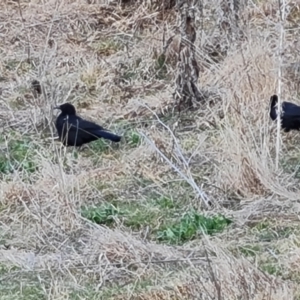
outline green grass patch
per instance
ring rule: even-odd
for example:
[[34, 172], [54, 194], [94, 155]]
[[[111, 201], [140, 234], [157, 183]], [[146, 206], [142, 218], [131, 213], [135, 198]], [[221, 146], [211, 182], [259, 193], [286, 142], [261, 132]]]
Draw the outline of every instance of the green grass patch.
[[174, 202], [174, 200], [168, 197], [162, 196], [164, 197], [161, 197], [156, 200], [155, 199], [156, 204], [162, 208], [163, 209], [171, 209], [178, 208], [179, 206], [179, 204]]
[[260, 268], [265, 272], [271, 275], [279, 276], [282, 275], [282, 271], [280, 267], [277, 263], [270, 262], [266, 262], [266, 263], [261, 264]]
[[232, 221], [220, 215], [212, 217], [207, 217], [199, 214], [195, 211], [186, 212], [178, 222], [178, 217], [181, 213], [180, 206], [171, 199], [167, 197], [161, 197], [143, 204], [137, 203], [126, 203], [116, 202], [113, 204], [104, 204], [92, 207], [87, 207], [82, 210], [82, 216], [98, 224], [110, 226], [114, 226], [118, 223], [121, 223], [132, 230], [140, 230], [148, 226], [149, 237], [153, 240], [157, 240], [169, 244], [180, 244], [195, 239], [202, 231], [207, 234], [211, 235], [222, 231], [225, 227], [229, 225]]
[[109, 142], [106, 140], [102, 138], [100, 139], [99, 139], [90, 143], [90, 149], [95, 152], [100, 153], [105, 153], [109, 151], [110, 147]]
[[126, 132], [125, 137], [126, 143], [132, 148], [138, 147], [141, 143], [141, 137], [139, 133], [134, 130], [130, 130]]
[[22, 300], [40, 300], [47, 299], [47, 297], [44, 293], [43, 289], [39, 286], [38, 287], [38, 283], [28, 284], [21, 284], [21, 277], [19, 283], [16, 282], [10, 285], [4, 285], [0, 284], [0, 299], [3, 300], [11, 300], [15, 299]]
[[47, 298], [37, 278], [33, 276], [25, 274], [21, 275], [21, 268], [14, 266], [9, 267], [0, 263], [0, 300], [10, 300], [14, 299], [27, 300], [38, 300], [47, 299]]
[[83, 217], [95, 223], [103, 225], [112, 225], [114, 222], [114, 217], [122, 214], [122, 212], [111, 204], [105, 204], [98, 207], [92, 207], [84, 208], [81, 213]]
[[182, 218], [177, 222], [172, 225], [165, 228], [165, 229], [158, 232], [158, 239], [165, 242], [169, 244], [181, 244], [187, 241], [195, 239], [199, 234], [203, 232], [210, 235], [220, 232], [233, 221], [220, 215], [212, 217], [207, 217], [199, 214], [195, 211], [191, 211], [184, 214]]
[[262, 251], [261, 246], [259, 245], [247, 245], [239, 247], [239, 250], [244, 256], [251, 257], [255, 256], [261, 253]]
[[15, 139], [13, 138], [8, 141], [7, 146], [5, 150], [1, 151], [0, 156], [0, 173], [7, 174], [13, 172], [14, 170], [25, 171], [29, 173], [33, 173], [38, 169], [34, 161], [34, 147], [31, 141], [28, 138], [24, 137], [21, 139]]
[[296, 158], [289, 158], [289, 159], [283, 162], [282, 165], [281, 165], [284, 171], [290, 174], [294, 173], [294, 178], [300, 178], [300, 159]]
[[118, 223], [122, 223], [133, 230], [139, 230], [143, 227], [148, 226], [156, 226], [157, 220], [161, 214], [160, 210], [156, 207], [149, 207], [136, 203], [126, 204], [128, 203], [119, 203], [114, 205], [112, 204], [103, 204], [99, 206], [83, 208], [82, 212], [82, 216], [97, 224], [110, 226], [114, 227]]
[[159, 228], [159, 226], [166, 225], [170, 222], [176, 213], [176, 209], [180, 206], [171, 199], [165, 196], [150, 200], [146, 204], [134, 202], [129, 203], [117, 201], [112, 201], [112, 203], [106, 203], [96, 206], [84, 207], [81, 212], [82, 216], [95, 223], [110, 226], [116, 225], [117, 221], [134, 230], [139, 230], [144, 227], [148, 226], [151, 227], [151, 232], [153, 232]]
[[[297, 230], [299, 229], [294, 227], [288, 226], [276, 226], [276, 224], [272, 224], [271, 220], [269, 221], [264, 221], [260, 223], [259, 223], [252, 229], [260, 241], [269, 242], [280, 239], [287, 238]], [[276, 222], [274, 219], [274, 223]]]
[[95, 167], [101, 165], [103, 160], [103, 156], [108, 157], [105, 155], [113, 154], [113, 157], [119, 156], [118, 148], [119, 146], [118, 144], [102, 138], [99, 139], [94, 141], [85, 146], [85, 148], [80, 151], [80, 155], [84, 157], [88, 158], [91, 160]]

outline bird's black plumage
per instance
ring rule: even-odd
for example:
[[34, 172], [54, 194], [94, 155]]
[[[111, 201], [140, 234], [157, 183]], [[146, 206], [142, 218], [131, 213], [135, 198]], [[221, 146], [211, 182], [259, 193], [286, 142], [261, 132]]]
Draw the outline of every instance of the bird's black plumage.
[[59, 136], [60, 141], [66, 146], [80, 146], [87, 143], [94, 141], [100, 138], [108, 139], [114, 142], [119, 142], [121, 139], [121, 137], [109, 132], [99, 125], [89, 121], [83, 119], [76, 115], [76, 110], [74, 106], [70, 103], [66, 103], [54, 108], [56, 109], [60, 109], [61, 111], [60, 115], [57, 117], [55, 125]]
[[[280, 115], [281, 121], [281, 127], [285, 132], [289, 132], [291, 130], [300, 130], [300, 106], [297, 105], [293, 103], [285, 101], [283, 101], [282, 104], [281, 117]], [[277, 119], [277, 115], [278, 115], [276, 106], [278, 102], [278, 97], [277, 95], [273, 95], [270, 99], [270, 105], [271, 107], [270, 112], [270, 116], [273, 121]]]

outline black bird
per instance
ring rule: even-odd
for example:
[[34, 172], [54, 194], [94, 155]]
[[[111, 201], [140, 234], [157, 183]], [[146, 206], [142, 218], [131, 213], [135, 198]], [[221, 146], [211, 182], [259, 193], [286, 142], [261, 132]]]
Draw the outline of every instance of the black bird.
[[108, 139], [114, 142], [119, 142], [121, 139], [121, 137], [109, 132], [99, 125], [89, 121], [83, 119], [76, 115], [76, 111], [74, 106], [70, 103], [66, 103], [54, 108], [55, 109], [61, 109], [61, 114], [57, 118], [55, 125], [59, 136], [59, 140], [66, 146], [80, 146], [87, 143], [94, 141], [100, 138]]
[[[282, 103], [281, 118], [281, 127], [285, 132], [289, 132], [291, 130], [300, 130], [300, 106], [290, 102], [283, 101]], [[273, 95], [270, 99], [270, 105], [271, 107], [270, 112], [270, 116], [273, 121], [277, 119], [277, 115], [278, 115], [276, 106], [278, 102], [278, 97], [277, 95]]]

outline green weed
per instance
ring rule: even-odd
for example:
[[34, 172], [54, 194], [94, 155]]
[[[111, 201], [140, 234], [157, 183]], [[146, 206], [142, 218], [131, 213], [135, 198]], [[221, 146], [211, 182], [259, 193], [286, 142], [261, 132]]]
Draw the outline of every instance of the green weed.
[[165, 229], [158, 232], [158, 240], [166, 242], [172, 244], [181, 244], [186, 241], [193, 240], [202, 231], [206, 234], [212, 235], [213, 234], [221, 231], [228, 225], [232, 222], [232, 221], [222, 216], [206, 217], [193, 211], [187, 213], [181, 218], [179, 222], [165, 228]]
[[23, 137], [23, 140], [13, 139], [9, 140], [6, 150], [0, 153], [0, 172], [6, 174], [7, 174], [16, 170], [24, 170], [30, 173], [37, 171], [37, 167], [33, 160], [34, 154], [34, 149], [31, 142], [27, 139]]
[[[97, 207], [92, 207], [86, 208], [82, 210], [82, 216], [98, 224], [102, 224], [110, 226], [114, 225], [116, 218], [122, 220], [124, 225], [132, 229], [139, 229], [144, 226], [151, 225], [155, 226], [155, 221], [156, 223], [158, 217], [159, 211], [158, 209], [147, 209], [143, 208], [140, 204], [135, 203], [129, 204], [124, 203], [124, 204], [119, 203], [114, 205], [112, 204], [103, 204]], [[144, 213], [146, 209], [147, 213]]]
[[127, 132], [125, 138], [127, 142], [132, 148], [137, 147], [141, 144], [141, 137], [139, 133], [133, 130], [131, 130]]
[[91, 221], [98, 224], [109, 225], [113, 224], [114, 220], [114, 217], [122, 213], [116, 208], [112, 205], [110, 204], [108, 205], [102, 205], [98, 207], [92, 207], [86, 208], [82, 210], [82, 216]]
[[102, 139], [99, 139], [95, 141], [90, 144], [90, 149], [98, 153], [99, 153], [103, 152], [102, 153], [106, 152], [110, 149], [110, 145], [109, 144], [105, 139], [101, 138]]
[[265, 272], [271, 275], [273, 275], [278, 276], [282, 274], [282, 270], [281, 269], [277, 264], [268, 262], [269, 263], [265, 263], [261, 265], [261, 269]]
[[97, 207], [87, 208], [82, 211], [82, 215], [86, 218], [98, 224], [113, 225], [117, 217], [126, 227], [133, 229], [134, 230], [139, 230], [144, 227], [148, 226], [150, 229], [149, 233], [153, 239], [172, 244], [180, 244], [193, 239], [203, 230], [204, 233], [212, 235], [213, 234], [221, 231], [232, 222], [232, 221], [222, 216], [206, 217], [194, 211], [186, 213], [177, 223], [175, 220], [179, 213], [176, 204], [170, 199], [166, 197], [161, 197], [161, 198], [147, 202], [147, 205], [142, 205], [138, 203], [124, 203], [104, 204]]

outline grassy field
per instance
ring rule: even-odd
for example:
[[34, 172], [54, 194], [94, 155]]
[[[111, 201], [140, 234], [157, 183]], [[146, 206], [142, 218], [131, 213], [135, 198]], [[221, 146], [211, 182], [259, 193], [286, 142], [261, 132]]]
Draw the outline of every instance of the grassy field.
[[[199, 89], [207, 94], [207, 99], [197, 109], [177, 111], [173, 104], [177, 67], [179, 15], [174, 8], [162, 9], [157, 1], [136, 1], [122, 5], [117, 1], [55, 0], [0, 1], [0, 215], [0, 299], [220, 299], [274, 299], [283, 300], [300, 299], [300, 247], [299, 198], [300, 137], [298, 132], [282, 133], [277, 140], [276, 124], [271, 122], [269, 116], [269, 98], [280, 90], [283, 98], [299, 104], [298, 88], [300, 69], [298, 65], [300, 8], [297, 1], [285, 1], [282, 21], [277, 0], [247, 2], [240, 12], [242, 38], [230, 41], [226, 32], [220, 32], [218, 25], [222, 20], [219, 1], [204, 0], [203, 12], [197, 10], [196, 56], [200, 68]], [[123, 136], [121, 143], [115, 144], [101, 140], [91, 143], [81, 150], [70, 148], [66, 149], [54, 139], [57, 135], [53, 123], [57, 114], [52, 107], [67, 101], [75, 105], [80, 116], [90, 119]], [[31, 87], [32, 80], [40, 80], [44, 92], [36, 96]], [[175, 35], [164, 57], [163, 48], [167, 40]]]

